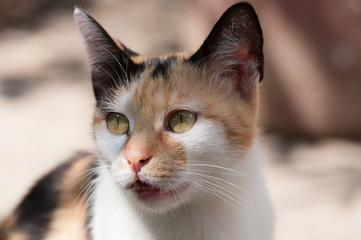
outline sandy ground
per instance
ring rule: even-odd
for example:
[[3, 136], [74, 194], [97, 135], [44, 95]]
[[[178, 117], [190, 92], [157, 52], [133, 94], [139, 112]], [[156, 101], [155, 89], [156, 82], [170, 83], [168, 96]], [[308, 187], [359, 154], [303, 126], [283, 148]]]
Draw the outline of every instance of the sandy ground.
[[[55, 15], [42, 26], [33, 31], [14, 29], [0, 33], [0, 189], [1, 193], [0, 208], [0, 220], [12, 210], [36, 179], [63, 160], [79, 150], [94, 150], [91, 132], [91, 119], [94, 102], [90, 83], [85, 51], [72, 19], [71, 12]], [[275, 207], [276, 223], [276, 240], [361, 240], [361, 141], [338, 139], [305, 140], [294, 138], [288, 138], [274, 134], [264, 136], [262, 140], [264, 147], [264, 168], [271, 197]], [[177, 46], [171, 45], [170, 37], [163, 38], [151, 32], [163, 31], [171, 35], [168, 31], [180, 16], [175, 16], [173, 20], [166, 21], [150, 11], [147, 16], [154, 21], [151, 28], [146, 28], [137, 22], [131, 23], [139, 29], [133, 29], [125, 34], [120, 34], [127, 44], [144, 53], [155, 53], [185, 46]], [[124, 24], [110, 24], [115, 21], [109, 13], [109, 4], [93, 9], [92, 13], [114, 32], [123, 33], [126, 28]], [[143, 46], [144, 39], [138, 32], [145, 31], [151, 39], [151, 45]], [[124, 16], [115, 16], [120, 22], [125, 21]]]

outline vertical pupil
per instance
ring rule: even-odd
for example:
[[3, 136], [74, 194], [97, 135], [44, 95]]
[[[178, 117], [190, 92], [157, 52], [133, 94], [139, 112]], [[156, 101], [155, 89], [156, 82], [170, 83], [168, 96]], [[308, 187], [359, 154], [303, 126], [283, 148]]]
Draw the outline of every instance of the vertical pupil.
[[120, 119], [119, 115], [116, 115], [117, 126], [118, 124], [119, 126]]
[[180, 122], [182, 125], [183, 121], [183, 115], [184, 114], [180, 113]]

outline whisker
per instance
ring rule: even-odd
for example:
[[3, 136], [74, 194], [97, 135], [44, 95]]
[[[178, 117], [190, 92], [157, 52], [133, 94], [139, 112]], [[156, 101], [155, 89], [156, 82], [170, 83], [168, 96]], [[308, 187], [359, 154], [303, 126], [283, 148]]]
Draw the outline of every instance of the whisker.
[[[237, 203], [243, 207], [245, 208], [248, 207], [235, 199], [236, 198], [237, 198], [241, 201], [247, 204], [251, 205], [251, 203], [245, 199], [241, 197], [229, 189], [226, 188], [211, 182], [201, 178], [193, 177], [189, 179], [192, 179], [197, 181], [201, 181], [203, 183], [208, 184], [212, 186], [216, 189], [217, 189], [230, 199]], [[229, 196], [227, 193], [228, 193], [234, 196], [234, 197]], [[224, 191], [226, 192], [221, 192]]]
[[[92, 180], [88, 182], [89, 177], [90, 178], [93, 178], [97, 171], [97, 170], [102, 169], [108, 169], [111, 167], [104, 165], [100, 166], [99, 166], [91, 168], [78, 175], [81, 175], [86, 174], [86, 178], [82, 180], [84, 181], [82, 182], [86, 182], [88, 183], [84, 186], [81, 186], [81, 190], [80, 191], [77, 195], [75, 199], [73, 200], [72, 207], [73, 207], [78, 203], [76, 202], [80, 203], [84, 201], [85, 199], [88, 200], [90, 196], [94, 189], [96, 182], [103, 178], [102, 176], [98, 176]], [[87, 204], [86, 205], [84, 208], [88, 208]], [[85, 210], [86, 209], [82, 210], [85, 211]]]
[[[93, 180], [91, 185], [90, 185], [86, 191], [86, 195], [83, 196], [87, 196], [86, 203], [84, 207], [84, 212], [87, 209], [89, 209], [95, 199], [96, 196], [95, 193], [96, 184], [102, 179], [106, 176], [98, 176], [97, 178]], [[97, 191], [101, 191], [105, 189], [101, 189], [97, 188]]]
[[[243, 176], [247, 176], [249, 174], [240, 171], [238, 170], [233, 169], [217, 165], [211, 164], [205, 162], [199, 161], [198, 161], [191, 160], [184, 164], [187, 166], [192, 166], [207, 167], [219, 169], [224, 170], [226, 171], [235, 173]], [[196, 163], [191, 163], [194, 162]]]
[[[245, 188], [228, 181], [224, 179], [213, 176], [203, 174], [190, 171], [187, 172], [187, 173], [196, 175], [210, 179], [220, 182], [223, 186], [231, 186], [243, 191], [244, 191], [252, 195], [253, 193]], [[229, 185], [226, 185], [227, 184]]]
[[201, 183], [196, 182], [192, 181], [194, 182], [187, 182], [191, 185], [197, 188], [215, 196], [221, 199], [228, 204], [233, 207], [235, 206], [228, 200], [223, 197], [229, 197], [229, 196], [218, 190], [208, 186]]
[[79, 199], [81, 196], [81, 200], [84, 200], [84, 197], [87, 197], [88, 192], [87, 192], [89, 188], [91, 188], [94, 184], [94, 183], [97, 179], [97, 178], [89, 182], [86, 186], [82, 188], [80, 192], [79, 192], [77, 196], [74, 200], [72, 206], [73, 207]]
[[[184, 204], [185, 204], [185, 202], [181, 194], [178, 190], [178, 189], [173, 186], [173, 185], [169, 183], [167, 184], [173, 191], [174, 192], [175, 192], [179, 198], [181, 202], [181, 207], [184, 207], [185, 212], [187, 212], [187, 209]], [[186, 219], [186, 215], [183, 219], [182, 216], [180, 216], [179, 219], [184, 229], [186, 229], [185, 221]], [[172, 209], [171, 211], [176, 220], [177, 220], [177, 215], [176, 217], [175, 211]], [[174, 214], [173, 212], [174, 211]]]
[[[105, 168], [110, 168], [107, 166], [96, 166], [98, 167], [93, 167], [82, 172], [70, 178], [65, 181], [65, 184], [69, 184], [70, 182], [75, 180], [76, 179], [80, 177], [86, 177], [93, 173], [98, 169]], [[86, 174], [85, 176], [81, 176], [85, 174]]]

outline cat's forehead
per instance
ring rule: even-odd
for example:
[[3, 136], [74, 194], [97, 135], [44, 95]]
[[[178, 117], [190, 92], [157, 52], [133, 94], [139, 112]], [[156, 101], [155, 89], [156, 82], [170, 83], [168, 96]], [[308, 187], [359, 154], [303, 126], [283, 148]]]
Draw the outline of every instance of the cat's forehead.
[[[171, 55], [170, 56], [157, 58], [153, 58], [144, 62], [145, 67], [143, 71], [130, 87], [127, 92], [127, 96], [123, 96], [128, 99], [128, 106], [132, 106], [135, 113], [139, 111], [143, 112], [157, 113], [155, 112], [173, 110], [176, 108], [189, 108], [194, 109], [197, 101], [198, 92], [200, 92], [197, 86], [198, 79], [201, 78], [200, 74], [195, 71], [191, 71], [192, 67], [191, 65], [187, 64], [185, 59], [179, 56]], [[122, 94], [120, 94], [120, 98], [123, 98]]]
[[229, 101], [240, 100], [240, 97], [233, 84], [226, 81], [220, 81], [208, 74], [206, 70], [195, 65], [189, 62], [189, 52], [180, 52], [154, 58], [149, 58], [139, 55], [131, 56], [132, 61], [143, 65], [142, 71], [135, 75], [131, 76], [129, 80], [130, 84], [121, 87], [117, 92], [116, 97], [111, 98], [108, 103], [113, 107], [108, 110], [121, 111], [125, 108], [131, 108], [135, 114], [138, 112], [142, 113], [148, 111], [152, 113], [156, 113], [162, 111], [171, 111], [177, 109], [186, 109], [194, 111], [199, 111], [202, 106], [223, 105], [229, 105]]
[[173, 63], [178, 64], [176, 63], [187, 61], [190, 55], [190, 53], [186, 52], [173, 52], [175, 53], [170, 53], [168, 54], [155, 57], [148, 57], [140, 55], [131, 55], [130, 58], [134, 63], [144, 66], [143, 71], [150, 72], [151, 72], [151, 77], [155, 79], [161, 77], [165, 78], [169, 78], [169, 74], [168, 71], [170, 67]]
[[154, 78], [158, 78], [160, 77], [165, 78], [169, 78], [169, 69], [172, 63], [178, 60], [179, 60], [177, 56], [173, 55], [170, 56], [161, 58], [154, 58], [149, 60], [146, 65], [152, 73], [151, 72], [151, 77]]

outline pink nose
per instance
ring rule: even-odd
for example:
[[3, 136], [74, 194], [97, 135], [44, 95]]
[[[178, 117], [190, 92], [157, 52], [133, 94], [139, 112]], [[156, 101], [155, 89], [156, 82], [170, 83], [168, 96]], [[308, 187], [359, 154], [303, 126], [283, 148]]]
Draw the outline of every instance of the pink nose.
[[141, 168], [145, 165], [150, 161], [152, 157], [148, 152], [141, 149], [137, 149], [133, 150], [128, 150], [125, 155], [125, 157], [128, 162], [131, 166], [134, 172], [140, 172]]

